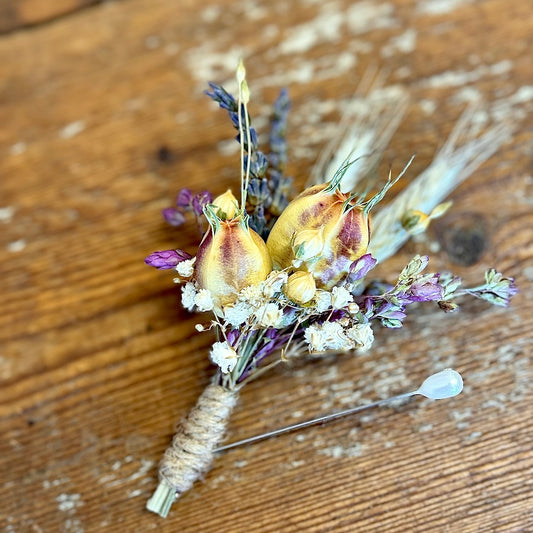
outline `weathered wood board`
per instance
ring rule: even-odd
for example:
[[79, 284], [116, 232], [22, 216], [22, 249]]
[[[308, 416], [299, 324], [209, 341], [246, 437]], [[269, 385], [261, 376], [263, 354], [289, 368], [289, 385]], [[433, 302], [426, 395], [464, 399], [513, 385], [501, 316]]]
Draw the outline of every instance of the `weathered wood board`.
[[[533, 12], [530, 2], [409, 0], [377, 1], [169, 1], [73, 2], [0, 2], [0, 235], [2, 312], [0, 316], [0, 524], [5, 532], [179, 531], [184, 532], [485, 532], [533, 531], [531, 355], [533, 322], [532, 40]], [[412, 96], [408, 112], [386, 152], [382, 170], [401, 167], [415, 151], [410, 177], [425, 169], [469, 100], [481, 96], [516, 126], [511, 140], [452, 195], [454, 207], [430, 229], [427, 240], [408, 244], [381, 269], [392, 278], [413, 254], [441, 247], [431, 253], [433, 270], [450, 269], [474, 284], [491, 265], [516, 278], [520, 292], [509, 309], [494, 309], [481, 302], [466, 302], [460, 313], [445, 315], [431, 307], [417, 307], [401, 331], [378, 330], [371, 354], [302, 362], [272, 371], [246, 388], [229, 427], [232, 440], [355, 403], [409, 390], [433, 371], [452, 365], [465, 375], [465, 394], [444, 402], [417, 401], [233, 451], [221, 456], [205, 479], [177, 503], [165, 521], [143, 509], [156, 483], [157, 463], [178, 421], [194, 403], [213, 371], [206, 357], [211, 338], [194, 330], [197, 319], [180, 308], [171, 276], [145, 267], [143, 257], [152, 251], [177, 246], [193, 251], [198, 237], [193, 223], [177, 231], [165, 226], [159, 215], [183, 186], [220, 193], [237, 182], [238, 163], [228, 119], [202, 94], [207, 81], [230, 81], [239, 55], [245, 58], [252, 95], [251, 116], [264, 116], [281, 86], [288, 86], [294, 104], [289, 135], [292, 173], [301, 185], [339, 118], [340, 109], [370, 65], [385, 69], [391, 84], [402, 84]], [[455, 247], [473, 244], [481, 248], [467, 266], [458, 264]]]

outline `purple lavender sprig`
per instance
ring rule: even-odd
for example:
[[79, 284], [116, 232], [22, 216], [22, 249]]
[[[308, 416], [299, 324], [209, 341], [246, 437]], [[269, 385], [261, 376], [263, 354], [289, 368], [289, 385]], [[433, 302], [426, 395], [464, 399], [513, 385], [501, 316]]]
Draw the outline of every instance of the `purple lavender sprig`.
[[[248, 201], [253, 207], [249, 220], [249, 226], [266, 240], [270, 227], [264, 212], [269, 208], [271, 201], [271, 192], [266, 175], [268, 167], [268, 159], [258, 148], [257, 132], [251, 125], [250, 117], [246, 115], [245, 107], [241, 104], [241, 126], [243, 130], [242, 144], [246, 153], [243, 163], [243, 171], [247, 170], [249, 165], [250, 177], [247, 190]], [[213, 99], [223, 109], [227, 110], [233, 125], [238, 131], [239, 127], [239, 115], [238, 104], [235, 98], [222, 87], [209, 81], [212, 92], [206, 91], [207, 96]], [[240, 132], [235, 138], [241, 144]], [[250, 138], [250, 147], [246, 140]]]
[[286, 135], [288, 116], [291, 105], [287, 89], [285, 88], [280, 91], [280, 93], [274, 104], [269, 137], [270, 151], [268, 158], [269, 162], [270, 170], [283, 174], [287, 164], [288, 156], [288, 152]]
[[[251, 152], [250, 171], [250, 177], [260, 179], [265, 175], [268, 167], [268, 161], [265, 155], [258, 150], [258, 138], [256, 130], [252, 127], [250, 118], [247, 114], [244, 105], [241, 104], [241, 123], [244, 135], [242, 141], [243, 146], [246, 153]], [[238, 104], [235, 98], [222, 87], [211, 82], [208, 83], [213, 92], [206, 91], [205, 94], [218, 103], [221, 108], [227, 110], [230, 118], [235, 129], [239, 130], [239, 119]], [[248, 163], [246, 157], [242, 168], [246, 170]], [[241, 144], [240, 133], [235, 138]], [[248, 137], [250, 140], [250, 146], [248, 146]], [[246, 124], [250, 125], [246, 130]]]
[[[287, 90], [282, 90], [274, 105], [270, 134], [269, 138], [271, 151], [268, 157], [258, 148], [258, 140], [257, 131], [250, 125], [246, 130], [246, 123], [250, 124], [250, 118], [246, 116], [244, 106], [241, 106], [241, 125], [244, 129], [242, 142], [244, 150], [250, 153], [250, 178], [247, 191], [247, 199], [252, 208], [250, 213], [249, 226], [266, 240], [275, 221], [288, 204], [292, 186], [292, 178], [285, 177], [283, 173], [287, 160], [286, 126], [290, 103]], [[205, 93], [227, 111], [234, 127], [239, 128], [238, 104], [235, 98], [222, 87], [210, 82], [211, 91]], [[248, 166], [248, 155], [246, 155], [243, 164], [245, 171]], [[235, 139], [241, 144], [240, 133]], [[250, 139], [250, 148], [247, 143], [248, 135]]]
[[284, 175], [285, 170], [288, 158], [288, 152], [286, 135], [288, 115], [291, 105], [287, 89], [282, 89], [274, 104], [269, 137], [270, 151], [268, 158], [269, 162], [269, 180], [268, 184], [271, 195], [271, 200], [268, 207], [271, 214], [275, 217], [279, 216], [288, 205], [292, 189], [293, 182], [292, 178]]

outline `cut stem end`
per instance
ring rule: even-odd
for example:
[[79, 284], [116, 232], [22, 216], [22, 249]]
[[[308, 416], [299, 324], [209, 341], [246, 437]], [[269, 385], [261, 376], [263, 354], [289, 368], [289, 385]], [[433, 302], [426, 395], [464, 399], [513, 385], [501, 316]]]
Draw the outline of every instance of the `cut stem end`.
[[176, 498], [176, 490], [167, 481], [163, 479], [159, 483], [155, 491], [146, 504], [146, 509], [164, 518], [167, 517], [171, 507]]

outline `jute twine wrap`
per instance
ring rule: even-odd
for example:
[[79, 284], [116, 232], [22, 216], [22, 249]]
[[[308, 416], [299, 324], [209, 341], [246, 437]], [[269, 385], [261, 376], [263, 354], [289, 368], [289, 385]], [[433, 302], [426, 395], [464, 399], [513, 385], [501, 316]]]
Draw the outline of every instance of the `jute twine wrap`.
[[179, 427], [170, 447], [166, 450], [160, 464], [159, 471], [160, 482], [173, 489], [177, 498], [191, 487], [210, 468], [213, 458], [213, 451], [220, 442], [225, 432], [230, 415], [238, 399], [238, 392], [229, 390], [219, 385], [211, 384], [204, 391], [199, 398], [196, 405]]

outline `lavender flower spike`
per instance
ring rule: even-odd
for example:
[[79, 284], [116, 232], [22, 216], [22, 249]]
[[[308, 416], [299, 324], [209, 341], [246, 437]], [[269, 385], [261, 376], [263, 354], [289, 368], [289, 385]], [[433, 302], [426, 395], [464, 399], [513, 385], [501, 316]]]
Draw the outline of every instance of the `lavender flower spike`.
[[192, 256], [183, 250], [174, 249], [172, 250], [156, 251], [149, 255], [145, 260], [146, 264], [161, 270], [168, 269], [173, 269], [178, 263], [192, 258]]

